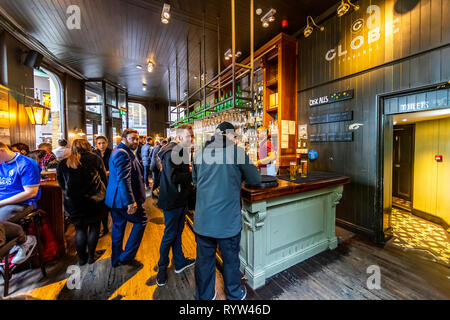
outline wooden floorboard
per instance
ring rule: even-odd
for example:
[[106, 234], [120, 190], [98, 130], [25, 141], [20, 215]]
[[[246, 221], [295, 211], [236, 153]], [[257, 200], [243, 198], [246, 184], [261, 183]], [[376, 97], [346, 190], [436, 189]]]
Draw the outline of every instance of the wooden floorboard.
[[[323, 252], [284, 271], [268, 279], [265, 286], [254, 291], [247, 286], [247, 300], [320, 300], [339, 299], [349, 300], [444, 299], [450, 299], [450, 269], [446, 266], [425, 259], [419, 254], [398, 249], [388, 245], [384, 246], [375, 245], [366, 239], [338, 227], [336, 231], [339, 239], [338, 249]], [[195, 283], [194, 268], [189, 269], [180, 274], [175, 274], [169, 265], [167, 286], [161, 287], [156, 286], [157, 263], [159, 258], [159, 246], [164, 230], [164, 222], [162, 212], [154, 206], [154, 200], [148, 199], [146, 205], [149, 221], [136, 259], [141, 263], [134, 266], [122, 266], [113, 269], [110, 264], [111, 246], [111, 239], [109, 235], [101, 238], [97, 247], [100, 257], [95, 264], [81, 267], [81, 290], [69, 290], [67, 286], [67, 268], [77, 263], [73, 240], [74, 230], [71, 226], [66, 233], [68, 253], [65, 257], [47, 266], [48, 276], [43, 280], [38, 269], [25, 270], [13, 275], [9, 299], [20, 299], [71, 300], [75, 299], [104, 300], [192, 300], [195, 296]], [[381, 271], [381, 290], [368, 289], [366, 283], [369, 276], [366, 268], [371, 265], [378, 265]], [[187, 257], [195, 257], [196, 245], [193, 231], [186, 226], [183, 236], [183, 249]], [[217, 269], [216, 282], [217, 299], [225, 299], [222, 274]], [[3, 280], [0, 280], [0, 292], [3, 292]], [[130, 231], [130, 225], [127, 229], [126, 238]]]

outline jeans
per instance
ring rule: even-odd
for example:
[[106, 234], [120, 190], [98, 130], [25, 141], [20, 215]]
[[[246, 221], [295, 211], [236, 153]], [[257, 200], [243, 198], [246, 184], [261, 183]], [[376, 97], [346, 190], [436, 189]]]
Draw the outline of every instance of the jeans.
[[81, 260], [86, 260], [89, 256], [89, 259], [94, 259], [95, 252], [99, 237], [100, 223], [98, 220], [97, 222], [90, 224], [79, 224], [75, 225], [76, 234], [75, 237], [75, 243], [78, 256]]
[[151, 188], [152, 193], [159, 187], [160, 183], [160, 171], [152, 171], [152, 177], [153, 181], [152, 190]]
[[33, 206], [26, 205], [22, 205], [16, 204], [18, 205], [9, 205], [2, 207], [0, 207], [0, 221], [5, 221], [16, 222], [18, 221], [29, 213], [33, 210]]
[[[113, 226], [111, 235], [112, 241], [112, 250], [111, 259], [112, 265], [116, 265], [120, 262], [128, 261], [134, 259], [141, 243], [147, 222], [147, 216], [143, 207], [139, 206], [135, 214], [131, 215], [127, 214], [127, 208], [119, 209], [112, 208], [111, 211], [113, 222]], [[127, 223], [128, 222], [134, 223], [132, 229], [124, 250], [123, 249], [123, 240]]]
[[6, 243], [10, 241], [15, 238], [17, 238], [17, 244], [23, 244], [26, 240], [27, 239], [23, 229], [21, 226], [11, 222], [3, 221], [1, 223], [3, 226], [5, 231]]
[[169, 256], [170, 248], [172, 248], [173, 258], [173, 262], [175, 266], [175, 269], [181, 269], [186, 261], [186, 259], [182, 250], [182, 233], [185, 225], [186, 207], [169, 210], [163, 210], [165, 228], [160, 247], [160, 258], [158, 264], [159, 270], [166, 270], [169, 264]]
[[197, 234], [196, 233], [197, 251], [197, 255], [195, 267], [196, 295], [196, 300], [210, 300], [214, 297], [215, 291], [216, 265], [216, 250], [218, 245], [222, 255], [223, 263], [223, 272], [225, 291], [228, 300], [238, 300], [242, 298], [241, 283], [240, 262], [239, 256], [241, 233], [233, 237], [225, 239], [219, 239], [207, 237]]
[[149, 180], [150, 170], [150, 166], [148, 165], [144, 165], [144, 183], [148, 188], [149, 184]]

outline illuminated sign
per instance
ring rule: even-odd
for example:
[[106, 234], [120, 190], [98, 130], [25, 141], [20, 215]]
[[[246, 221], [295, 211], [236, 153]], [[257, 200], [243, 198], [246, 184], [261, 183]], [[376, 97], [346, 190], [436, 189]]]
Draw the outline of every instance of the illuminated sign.
[[309, 105], [310, 107], [315, 106], [317, 106], [325, 104], [333, 103], [345, 100], [352, 99], [353, 97], [354, 90], [352, 89], [353, 90], [349, 90], [328, 95], [310, 99], [309, 101]]
[[390, 36], [400, 31], [397, 25], [400, 22], [399, 18], [394, 18], [390, 21], [386, 21], [383, 28], [381, 10], [378, 5], [369, 5], [366, 10], [368, 16], [366, 20], [359, 18], [351, 23], [351, 33], [354, 35], [351, 39], [349, 47], [342, 44], [339, 44], [338, 46], [327, 51], [325, 55], [325, 59], [330, 62], [338, 58], [339, 63], [348, 61], [352, 59], [356, 59], [368, 54], [375, 50], [379, 49], [378, 41], [381, 40], [383, 33], [385, 37]]

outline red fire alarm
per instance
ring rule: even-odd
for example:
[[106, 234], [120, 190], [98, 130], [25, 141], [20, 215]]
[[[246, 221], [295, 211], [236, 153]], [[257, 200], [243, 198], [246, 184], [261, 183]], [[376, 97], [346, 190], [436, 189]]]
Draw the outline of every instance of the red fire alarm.
[[442, 155], [435, 155], [435, 160], [438, 162], [442, 162]]
[[285, 19], [283, 20], [282, 21], [282, 27], [285, 28], [287, 27], [287, 20]]

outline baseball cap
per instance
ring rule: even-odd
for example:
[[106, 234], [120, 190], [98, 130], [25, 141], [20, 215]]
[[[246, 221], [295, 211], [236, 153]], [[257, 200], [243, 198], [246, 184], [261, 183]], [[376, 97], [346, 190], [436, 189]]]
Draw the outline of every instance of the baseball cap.
[[220, 133], [226, 135], [224, 134], [230, 133], [236, 137], [241, 137], [235, 132], [235, 128], [231, 123], [227, 122], [222, 122], [217, 126], [216, 131], [217, 132], [219, 131]]

